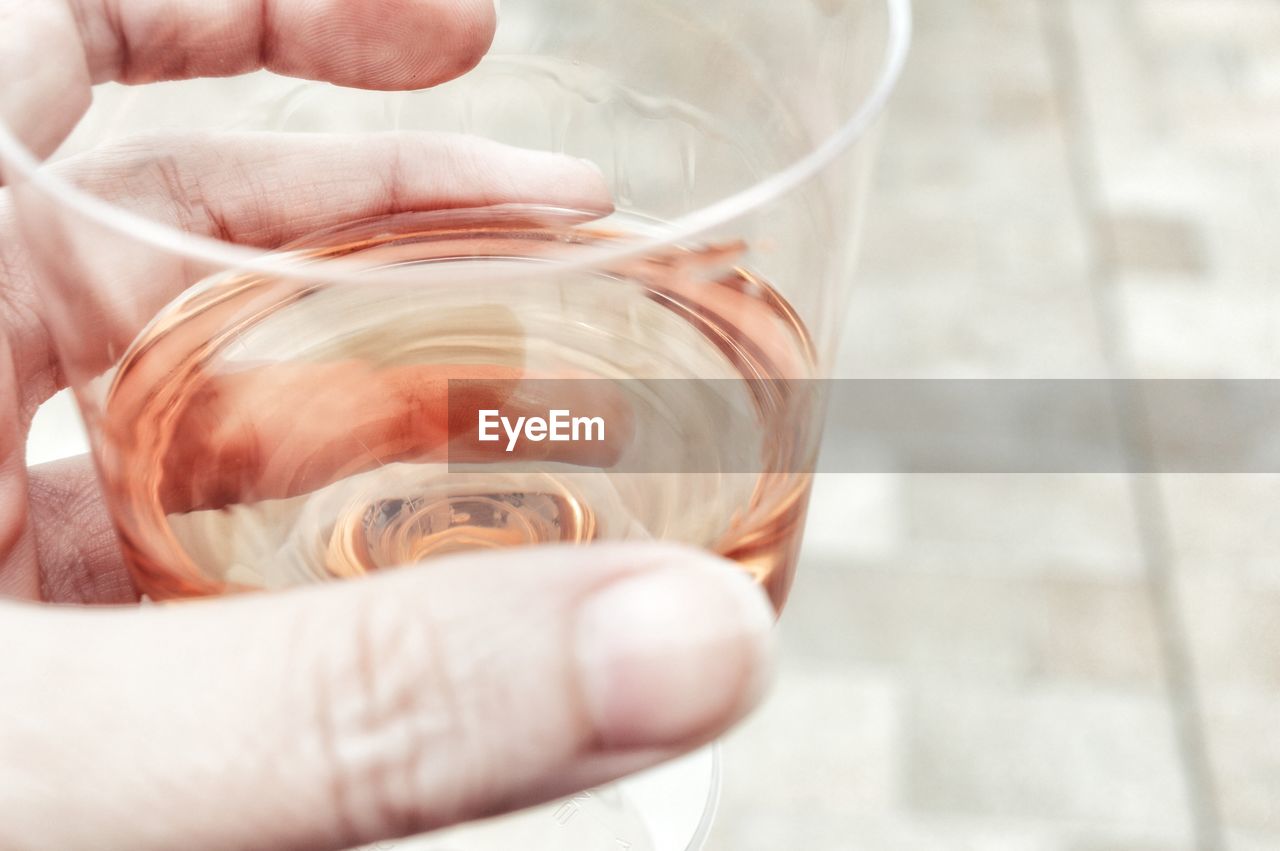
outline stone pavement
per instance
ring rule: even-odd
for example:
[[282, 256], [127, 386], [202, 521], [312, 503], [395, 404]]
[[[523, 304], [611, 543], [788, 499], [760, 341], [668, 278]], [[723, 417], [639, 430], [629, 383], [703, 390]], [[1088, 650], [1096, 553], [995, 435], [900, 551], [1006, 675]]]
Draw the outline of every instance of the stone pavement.
[[[1280, 476], [893, 475], [821, 477], [800, 574], [781, 628], [785, 647], [779, 685], [766, 707], [726, 743], [726, 788], [713, 851], [960, 849], [967, 851], [1256, 851], [1280, 846]], [[887, 126], [841, 373], [851, 377], [1267, 377], [1280, 361], [1280, 4], [1271, 0], [916, 0], [917, 35], [911, 62]], [[828, 439], [841, 440], [837, 411]]]

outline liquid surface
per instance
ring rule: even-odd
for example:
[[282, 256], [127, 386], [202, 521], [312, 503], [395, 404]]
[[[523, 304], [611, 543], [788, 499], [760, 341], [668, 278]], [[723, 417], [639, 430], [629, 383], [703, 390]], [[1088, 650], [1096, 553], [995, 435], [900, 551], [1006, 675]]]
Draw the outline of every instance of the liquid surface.
[[[406, 215], [319, 234], [291, 249], [305, 256], [349, 258], [367, 265], [431, 269], [422, 282], [318, 284], [251, 275], [225, 276], [198, 283], [162, 313], [134, 342], [112, 378], [106, 409], [103, 473], [139, 589], [157, 599], [272, 588], [358, 575], [460, 551], [544, 543], [662, 538], [706, 547], [740, 562], [781, 606], [794, 568], [817, 438], [817, 418], [786, 392], [787, 379], [812, 377], [812, 355], [804, 328], [777, 292], [739, 266], [741, 245], [705, 245], [620, 262], [605, 270], [548, 270], [547, 261], [568, 261], [599, 244], [630, 239], [631, 222], [617, 216], [598, 224], [570, 213], [543, 210]], [[610, 404], [621, 413], [604, 444], [526, 444], [534, 453], [475, 458], [464, 468], [447, 464], [458, 423], [450, 421], [449, 380], [463, 378], [517, 409]], [[722, 405], [709, 407], [671, 378], [714, 382]], [[555, 398], [533, 398], [526, 389], [544, 378], [571, 389]], [[624, 390], [602, 400], [601, 378]]]

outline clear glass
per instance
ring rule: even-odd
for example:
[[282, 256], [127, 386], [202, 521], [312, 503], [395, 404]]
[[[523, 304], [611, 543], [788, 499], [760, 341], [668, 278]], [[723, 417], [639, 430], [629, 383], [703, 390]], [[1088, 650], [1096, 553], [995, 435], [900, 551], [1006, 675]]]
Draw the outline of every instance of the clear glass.
[[[757, 577], [780, 609], [793, 575], [823, 416], [816, 381], [830, 370], [851, 289], [875, 124], [904, 60], [909, 34], [909, 0], [503, 0], [493, 48], [479, 66], [459, 79], [419, 92], [366, 92], [259, 72], [238, 77], [96, 87], [92, 106], [73, 135], [43, 163], [0, 126], [0, 166], [42, 281], [41, 318], [54, 336], [60, 373], [74, 390], [117, 529], [140, 590], [157, 600], [295, 585], [362, 574], [469, 548], [653, 537], [679, 540], [729, 555]], [[427, 131], [457, 132], [589, 160], [600, 167], [617, 209], [609, 214], [565, 202], [554, 186], [517, 204], [487, 205], [483, 194], [455, 199], [443, 210], [415, 204], [398, 178], [431, 173]], [[456, 381], [491, 404], [524, 413], [600, 405], [618, 416], [603, 447], [534, 445], [527, 455], [474, 444], [461, 454]], [[359, 182], [379, 180], [401, 209], [374, 217], [347, 198]], [[390, 145], [425, 151], [390, 174], [369, 170], [368, 157]], [[268, 231], [248, 225], [273, 203], [288, 204], [291, 215]], [[218, 198], [221, 177], [249, 178], [254, 197]], [[159, 206], [140, 188], [160, 184], [183, 202]], [[310, 157], [325, 167], [301, 179], [296, 165]]]

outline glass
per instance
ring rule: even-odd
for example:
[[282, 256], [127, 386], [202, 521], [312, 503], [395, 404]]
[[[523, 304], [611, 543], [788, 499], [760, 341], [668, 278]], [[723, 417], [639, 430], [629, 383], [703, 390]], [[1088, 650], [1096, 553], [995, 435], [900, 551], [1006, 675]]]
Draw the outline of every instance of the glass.
[[[357, 575], [474, 547], [660, 537], [714, 549], [751, 571], [781, 609], [793, 575], [822, 417], [821, 378], [830, 371], [847, 305], [872, 154], [873, 127], [904, 61], [909, 35], [909, 0], [613, 0], [505, 0], [491, 53], [464, 77], [424, 91], [373, 93], [261, 73], [139, 86], [101, 85], [77, 131], [44, 163], [0, 126], [0, 164], [45, 286], [43, 307], [62, 373], [73, 388], [127, 559], [142, 592], [157, 600], [285, 586]], [[483, 193], [421, 211], [400, 181], [429, 179], [433, 150], [422, 131], [452, 131], [585, 159], [599, 165], [617, 208], [612, 214], [548, 180], [545, 195], [493, 206]], [[556, 446], [525, 428], [519, 452], [482, 439], [485, 411], [551, 419], [555, 410], [586, 412], [603, 420], [598, 441]], [[348, 200], [352, 186], [375, 180], [403, 210], [375, 216]], [[208, 203], [228, 174], [249, 182], [256, 194]], [[187, 202], [160, 209], [136, 188], [159, 183]], [[289, 204], [273, 228], [255, 227], [263, 205]], [[370, 171], [368, 158], [396, 149], [397, 172]], [[655, 845], [635, 834], [629, 848], [684, 848], [689, 836]], [[215, 165], [214, 174], [192, 172], [195, 157]], [[92, 171], [77, 168], [78, 157], [101, 157]]]

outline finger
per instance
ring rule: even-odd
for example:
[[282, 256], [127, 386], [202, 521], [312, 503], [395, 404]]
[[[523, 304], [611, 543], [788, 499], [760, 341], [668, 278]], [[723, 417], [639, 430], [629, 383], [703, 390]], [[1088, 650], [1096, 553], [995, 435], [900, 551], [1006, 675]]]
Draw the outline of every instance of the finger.
[[496, 23], [493, 0], [223, 0], [217, 3], [193, 0], [0, 0], [0, 79], [23, 82], [0, 88], [0, 115], [40, 155], [54, 149], [89, 104], [91, 83], [114, 79], [132, 83], [197, 76], [226, 76], [264, 68], [283, 74], [372, 89], [409, 89], [426, 87], [457, 76], [475, 65], [490, 46]]
[[[270, 134], [230, 134], [214, 138], [166, 134], [70, 159], [58, 167], [63, 177], [102, 198], [194, 233], [258, 247], [275, 248], [324, 228], [365, 218], [407, 212], [516, 203], [546, 204], [605, 215], [613, 206], [600, 171], [584, 161], [451, 134], [397, 133], [350, 136]], [[9, 275], [0, 285], [13, 290], [9, 300], [29, 306], [18, 317], [12, 338], [20, 345], [16, 361], [26, 372], [23, 385], [40, 386], [46, 395], [65, 383], [72, 366], [87, 378], [110, 366], [109, 355], [119, 355], [160, 309], [209, 269], [195, 269], [179, 256], [76, 223], [60, 228], [56, 220], [18, 219], [0, 197], [0, 233], [23, 225], [31, 251], [24, 254], [0, 240], [0, 256]], [[55, 360], [48, 328], [60, 329], [66, 370], [49, 370]], [[59, 298], [55, 312], [46, 294], [52, 278], [69, 297]]]
[[39, 576], [27, 502], [27, 471], [25, 459], [26, 418], [16, 379], [16, 365], [9, 342], [0, 336], [0, 410], [8, 414], [0, 419], [0, 596], [29, 600], [39, 598]]
[[28, 470], [28, 504], [40, 575], [40, 597], [47, 602], [85, 604], [136, 603], [138, 594], [123, 560], [118, 543], [91, 460], [88, 456], [79, 456], [36, 466]]
[[548, 204], [604, 214], [613, 210], [611, 194], [598, 168], [574, 157], [513, 147], [477, 137], [451, 133], [398, 131], [347, 135], [240, 132], [211, 135], [156, 132], [62, 161], [57, 168], [60, 177], [104, 199], [194, 232], [245, 245], [273, 248], [332, 225], [395, 212], [482, 207], [511, 203]]
[[[0, 0], [0, 79], [7, 81], [0, 89], [0, 120], [14, 136], [40, 157], [52, 152], [71, 131], [91, 102], [91, 78], [72, 12], [62, 0], [33, 3], [26, 0]], [[0, 163], [0, 185], [10, 178]]]
[[365, 581], [283, 594], [110, 613], [10, 611], [0, 621], [0, 639], [33, 648], [33, 653], [5, 660], [6, 699], [0, 711], [0, 847], [340, 848], [444, 826], [560, 794], [566, 776], [587, 787], [702, 743], [724, 730], [756, 701], [767, 678], [771, 608], [738, 568], [699, 552], [656, 544], [642, 547], [558, 548], [458, 557]]
[[226, 0], [216, 4], [201, 0], [71, 0], [93, 81], [113, 79], [131, 83], [200, 76], [225, 76], [263, 68], [287, 75], [323, 80], [340, 85], [374, 89], [422, 88], [458, 76], [473, 67], [489, 48], [497, 21], [492, 0]]

